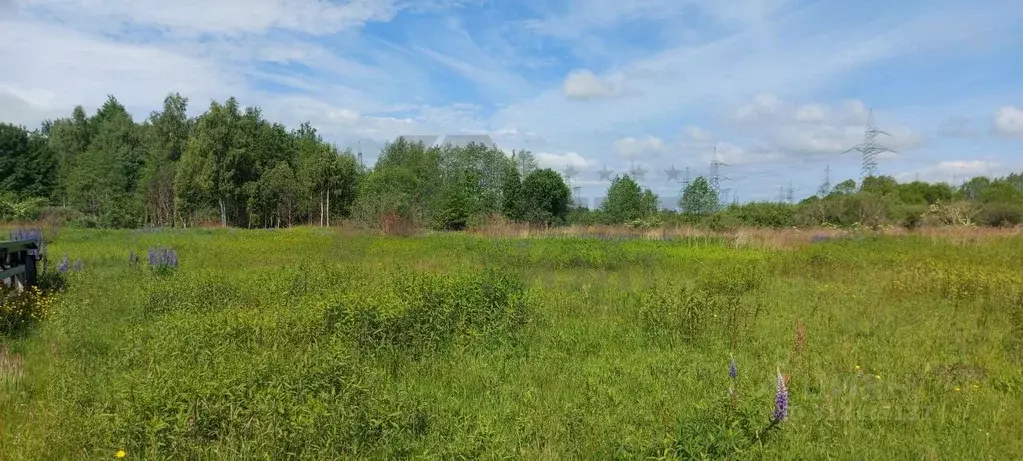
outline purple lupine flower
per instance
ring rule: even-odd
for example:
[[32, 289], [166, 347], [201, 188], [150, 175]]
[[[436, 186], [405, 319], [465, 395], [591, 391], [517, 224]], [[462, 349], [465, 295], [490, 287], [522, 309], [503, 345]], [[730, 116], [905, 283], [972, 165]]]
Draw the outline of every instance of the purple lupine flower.
[[149, 248], [150, 260], [150, 266], [155, 269], [162, 268], [172, 268], [176, 269], [178, 266], [178, 256], [175, 250], [164, 247]]
[[84, 269], [84, 265], [81, 259], [77, 258], [76, 259], [73, 266], [73, 270], [76, 272], [80, 272]]
[[775, 407], [772, 418], [773, 422], [782, 422], [788, 417], [788, 409], [789, 403], [787, 387], [784, 378], [778, 370], [777, 377], [777, 389], [775, 401]]
[[737, 379], [737, 365], [735, 360], [734, 357], [732, 357], [729, 364], [729, 374], [730, 378], [734, 380]]
[[60, 262], [57, 267], [57, 271], [60, 273], [65, 273], [69, 270], [70, 266], [69, 258], [66, 254], [64, 256]]

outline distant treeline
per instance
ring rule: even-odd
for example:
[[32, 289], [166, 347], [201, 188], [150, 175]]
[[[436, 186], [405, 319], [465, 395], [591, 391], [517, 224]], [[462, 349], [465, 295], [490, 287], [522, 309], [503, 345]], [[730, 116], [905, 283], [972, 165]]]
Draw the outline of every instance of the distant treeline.
[[372, 168], [363, 165], [352, 151], [325, 142], [307, 122], [293, 130], [264, 119], [258, 107], [241, 107], [235, 99], [211, 103], [207, 111], [194, 119], [186, 116], [188, 99], [174, 92], [164, 100], [163, 108], [138, 124], [113, 96], [91, 117], [78, 105], [67, 118], [46, 121], [36, 129], [0, 123], [0, 219], [11, 221], [54, 219], [73, 226], [96, 227], [191, 226], [213, 222], [235, 227], [273, 227], [307, 224], [327, 225], [340, 220], [388, 228], [460, 229], [483, 224], [495, 218], [541, 225], [582, 224], [621, 224], [639, 227], [670, 225], [702, 225], [721, 230], [743, 226], [857, 226], [954, 224], [1013, 225], [1023, 222], [1023, 176], [1015, 174], [1000, 179], [974, 178], [958, 187], [920, 182], [899, 184], [891, 177], [871, 177], [858, 184], [850, 179], [797, 204], [763, 202], [723, 207], [707, 179], [698, 177], [681, 192], [680, 211], [658, 210], [658, 197], [627, 176], [614, 178], [602, 205], [596, 210], [572, 206], [570, 190], [558, 172], [539, 168], [531, 152], [518, 150], [509, 155], [498, 149], [482, 145], [431, 147], [399, 140], [384, 147]]

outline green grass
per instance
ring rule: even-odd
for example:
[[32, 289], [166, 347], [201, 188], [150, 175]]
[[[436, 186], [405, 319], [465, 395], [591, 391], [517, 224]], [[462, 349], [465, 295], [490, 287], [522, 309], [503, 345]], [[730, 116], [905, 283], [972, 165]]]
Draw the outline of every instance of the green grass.
[[[437, 235], [419, 238], [351, 237], [313, 228], [275, 231], [209, 230], [151, 232], [63, 231], [49, 247], [50, 260], [82, 258], [86, 270], [71, 274], [51, 316], [23, 337], [0, 340], [23, 359], [19, 375], [0, 368], [0, 451], [5, 459], [105, 459], [122, 448], [130, 459], [329, 459], [348, 458], [577, 459], [709, 458], [756, 459], [1023, 459], [1023, 304], [1023, 240], [994, 237], [962, 246], [916, 237], [849, 238], [787, 250], [731, 248], [723, 241], [492, 240], [461, 235]], [[160, 244], [177, 249], [182, 264], [177, 272], [163, 276], [128, 264], [128, 255]], [[768, 431], [778, 371], [789, 376], [790, 418]], [[734, 355], [739, 369], [736, 404], [729, 399], [728, 362]], [[796, 323], [805, 324], [805, 344], [796, 347]]]

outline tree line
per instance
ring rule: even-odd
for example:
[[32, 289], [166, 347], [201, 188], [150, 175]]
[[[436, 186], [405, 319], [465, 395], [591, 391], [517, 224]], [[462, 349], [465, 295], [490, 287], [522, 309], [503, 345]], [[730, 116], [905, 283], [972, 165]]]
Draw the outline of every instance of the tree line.
[[44, 121], [36, 130], [0, 122], [0, 219], [25, 221], [54, 216], [69, 224], [90, 227], [186, 227], [210, 223], [239, 227], [277, 227], [304, 224], [326, 225], [343, 220], [371, 225], [415, 227], [456, 230], [479, 225], [498, 215], [510, 221], [543, 225], [600, 224], [648, 227], [667, 225], [705, 225], [719, 230], [743, 226], [856, 226], [952, 224], [1023, 224], [1023, 176], [1016, 174], [1001, 178], [976, 177], [960, 186], [915, 181], [901, 184], [886, 176], [865, 178], [860, 185], [849, 179], [796, 204], [763, 202], [724, 206], [706, 178], [698, 177], [679, 193], [679, 211], [658, 209], [658, 197], [628, 176], [613, 178], [603, 203], [596, 210], [573, 205], [569, 188], [559, 173], [539, 166], [530, 151], [514, 151], [509, 155], [495, 147], [479, 145], [433, 147], [400, 139], [384, 147], [372, 169], [362, 164], [357, 154], [325, 141], [307, 121], [294, 130], [265, 119], [258, 107], [241, 107], [235, 98], [211, 102], [206, 112], [191, 118], [187, 116], [188, 99], [174, 92], [165, 98], [162, 108], [138, 123], [112, 95], [92, 116], [78, 105], [68, 117]]

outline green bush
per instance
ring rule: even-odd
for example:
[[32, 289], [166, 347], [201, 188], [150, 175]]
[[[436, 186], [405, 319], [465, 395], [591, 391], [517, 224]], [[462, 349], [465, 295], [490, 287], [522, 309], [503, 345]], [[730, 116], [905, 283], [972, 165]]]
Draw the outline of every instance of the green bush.
[[702, 225], [714, 232], [734, 232], [744, 225], [744, 223], [740, 218], [726, 211], [724, 212], [719, 212], [711, 215], [702, 222]]
[[990, 226], [1014, 226], [1023, 223], [1023, 206], [1005, 203], [990, 203], [983, 205], [977, 218], [978, 224]]
[[18, 291], [0, 284], [0, 336], [15, 336], [25, 332], [30, 327], [46, 318], [52, 310], [53, 302], [52, 297], [47, 295], [36, 286], [23, 291]]

